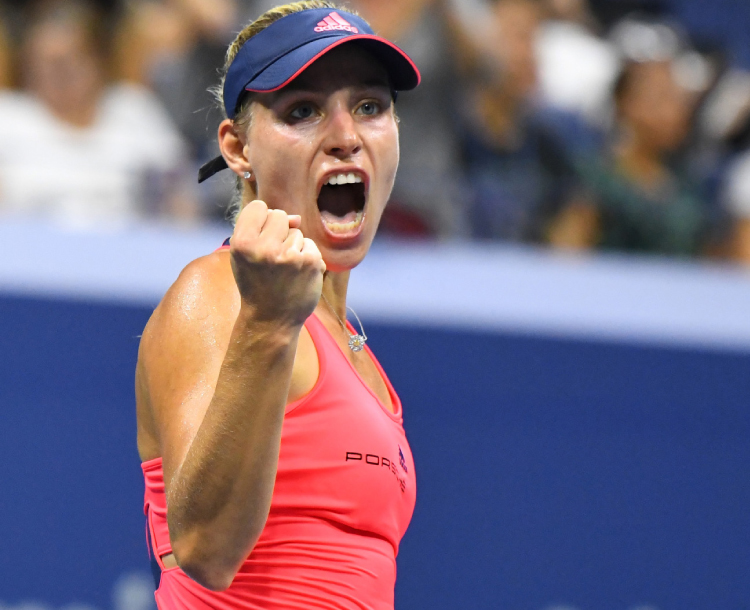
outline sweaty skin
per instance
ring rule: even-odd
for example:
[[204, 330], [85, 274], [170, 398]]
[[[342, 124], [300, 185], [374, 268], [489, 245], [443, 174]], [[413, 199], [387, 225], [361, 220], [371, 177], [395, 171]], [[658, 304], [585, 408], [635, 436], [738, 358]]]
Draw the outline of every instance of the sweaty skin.
[[[367, 254], [392, 187], [398, 162], [398, 131], [385, 71], [370, 55], [352, 44], [324, 55], [289, 86], [275, 93], [258, 95], [252, 106], [252, 120], [246, 132], [238, 132], [230, 120], [221, 123], [218, 140], [228, 165], [239, 176], [251, 170], [229, 251], [218, 251], [188, 264], [155, 311], [143, 333], [136, 374], [139, 452], [143, 461], [162, 456], [173, 557], [165, 557], [165, 566], [178, 565], [201, 585], [214, 590], [226, 589], [258, 539], [268, 515], [278, 461], [284, 406], [310, 392], [319, 374], [316, 350], [302, 322], [314, 311], [374, 393], [392, 409], [386, 385], [366, 351], [351, 353], [341, 324], [321, 298], [322, 291], [339, 316], [344, 319], [349, 273]], [[320, 188], [328, 177], [339, 172], [356, 172], [367, 179], [365, 217], [355, 235], [343, 236], [332, 233], [323, 222], [316, 203]]]

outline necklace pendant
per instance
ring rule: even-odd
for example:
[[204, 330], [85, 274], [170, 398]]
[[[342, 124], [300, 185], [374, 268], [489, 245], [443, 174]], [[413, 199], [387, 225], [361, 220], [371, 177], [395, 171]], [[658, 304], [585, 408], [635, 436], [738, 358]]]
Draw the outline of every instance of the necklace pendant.
[[354, 335], [350, 335], [348, 343], [349, 347], [353, 352], [357, 352], [362, 351], [365, 345], [366, 338], [358, 333]]

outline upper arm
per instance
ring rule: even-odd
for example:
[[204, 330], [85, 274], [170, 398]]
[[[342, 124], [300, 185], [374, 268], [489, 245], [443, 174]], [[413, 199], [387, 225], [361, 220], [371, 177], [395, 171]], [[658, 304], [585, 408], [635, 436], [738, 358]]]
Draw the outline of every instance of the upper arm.
[[155, 311], [144, 331], [140, 345], [136, 384], [139, 420], [145, 417], [153, 428], [154, 436], [163, 461], [164, 479], [167, 488], [174, 473], [184, 460], [212, 399], [239, 307], [239, 300], [226, 253], [215, 253], [191, 263], [182, 273]]

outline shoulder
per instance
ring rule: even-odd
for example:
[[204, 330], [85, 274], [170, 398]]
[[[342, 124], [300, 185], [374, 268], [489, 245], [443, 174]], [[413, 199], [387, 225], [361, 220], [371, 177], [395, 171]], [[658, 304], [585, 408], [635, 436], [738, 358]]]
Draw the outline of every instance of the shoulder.
[[219, 251], [200, 258], [187, 265], [154, 311], [145, 328], [140, 341], [135, 379], [139, 453], [144, 460], [161, 455], [160, 436], [158, 422], [188, 400], [189, 395], [196, 391], [196, 386], [207, 382], [215, 375], [227, 345], [236, 314], [239, 298], [233, 281], [228, 252]]
[[228, 250], [215, 252], [195, 260], [185, 267], [153, 313], [144, 330], [138, 357], [147, 365], [154, 358], [167, 355], [162, 352], [171, 352], [173, 356], [186, 356], [195, 349], [202, 349], [208, 345], [216, 346], [218, 338], [223, 335], [228, 337], [239, 309], [239, 297], [232, 273]]
[[15, 148], [31, 140], [36, 144], [35, 138], [48, 138], [52, 132], [59, 127], [57, 123], [51, 116], [47, 110], [37, 99], [23, 92], [9, 91], [0, 91], [0, 132], [3, 136], [0, 140], [0, 144], [4, 148], [8, 147]]

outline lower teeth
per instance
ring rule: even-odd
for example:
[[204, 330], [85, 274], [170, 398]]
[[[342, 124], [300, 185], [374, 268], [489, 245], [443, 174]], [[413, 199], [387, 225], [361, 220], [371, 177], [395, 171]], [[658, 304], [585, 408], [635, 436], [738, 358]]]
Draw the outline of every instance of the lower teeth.
[[350, 222], [346, 223], [333, 222], [328, 220], [324, 217], [323, 219], [326, 225], [331, 231], [344, 233], [356, 228], [362, 221], [363, 213], [362, 211], [358, 211], [354, 220]]

